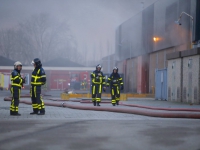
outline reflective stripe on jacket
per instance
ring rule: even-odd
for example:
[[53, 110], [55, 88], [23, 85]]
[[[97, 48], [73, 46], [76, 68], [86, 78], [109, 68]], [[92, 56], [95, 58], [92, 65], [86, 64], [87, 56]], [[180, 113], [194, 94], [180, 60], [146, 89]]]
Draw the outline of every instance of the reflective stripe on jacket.
[[46, 82], [46, 76], [43, 68], [38, 68], [40, 69], [37, 68], [36, 67], [32, 73], [31, 81], [31, 85], [44, 85]]
[[92, 72], [94, 73], [91, 73], [92, 84], [100, 84], [105, 85], [106, 84], [105, 81], [105, 77], [101, 71], [100, 72], [96, 71]]
[[11, 74], [11, 84], [12, 86], [16, 86], [21, 88], [22, 87], [22, 83], [23, 81], [21, 77], [20, 73], [19, 73], [15, 70], [13, 70]]

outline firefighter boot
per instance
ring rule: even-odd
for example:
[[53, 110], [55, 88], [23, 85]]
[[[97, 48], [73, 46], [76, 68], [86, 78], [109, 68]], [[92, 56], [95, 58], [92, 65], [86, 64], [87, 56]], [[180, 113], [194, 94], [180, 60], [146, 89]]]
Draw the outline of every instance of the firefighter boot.
[[93, 101], [93, 105], [96, 106], [96, 101]]
[[14, 116], [20, 116], [22, 115], [17, 112], [12, 112], [11, 115]]
[[13, 115], [14, 113], [14, 112], [10, 110], [10, 115]]
[[115, 103], [112, 103], [113, 106], [115, 106]]
[[37, 114], [39, 115], [45, 115], [45, 112], [41, 112], [39, 113]]
[[30, 115], [38, 114], [39, 113], [34, 112], [31, 112]]
[[34, 111], [29, 114], [31, 115], [38, 114], [38, 111], [34, 110], [32, 110]]
[[21, 113], [20, 115], [17, 111], [15, 115], [16, 116], [21, 116]]
[[45, 115], [45, 109], [41, 109], [39, 113], [37, 114], [40, 115]]
[[100, 104], [101, 103], [97, 102], [97, 106], [100, 106]]
[[119, 101], [117, 99], [116, 104], [117, 105], [119, 105]]

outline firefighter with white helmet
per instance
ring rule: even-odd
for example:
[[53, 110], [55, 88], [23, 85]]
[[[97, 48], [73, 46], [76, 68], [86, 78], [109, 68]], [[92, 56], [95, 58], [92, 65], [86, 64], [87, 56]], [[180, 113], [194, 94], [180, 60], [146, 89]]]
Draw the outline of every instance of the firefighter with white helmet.
[[95, 106], [97, 106], [95, 105], [100, 106], [101, 99], [102, 87], [105, 92], [106, 85], [105, 80], [105, 76], [104, 76], [102, 71], [101, 70], [102, 67], [99, 63], [96, 67], [96, 70], [91, 73], [92, 87], [92, 97], [93, 105]]
[[31, 96], [32, 102], [33, 112], [29, 113], [32, 115], [36, 114], [39, 115], [45, 115], [45, 108], [43, 100], [41, 94], [41, 86], [45, 84], [46, 82], [46, 75], [44, 69], [42, 68], [42, 64], [39, 58], [35, 58], [31, 63], [34, 67], [34, 69], [32, 73], [31, 82], [31, 88], [30, 93], [31, 91]]
[[21, 88], [23, 84], [24, 82], [25, 84], [25, 79], [21, 77], [21, 74], [20, 73], [22, 69], [22, 63], [18, 61], [14, 63], [14, 69], [11, 74], [11, 88], [10, 90], [12, 94], [12, 99], [10, 109], [10, 115], [16, 116], [20, 116], [21, 114], [18, 113], [19, 100], [20, 98]]
[[120, 95], [120, 90], [123, 90], [124, 86], [123, 88], [123, 82], [122, 78], [118, 73], [118, 69], [119, 68], [115, 67], [114, 66], [113, 71], [107, 81], [107, 86], [110, 86], [111, 97], [112, 101], [112, 105], [115, 106], [116, 104], [119, 105]]

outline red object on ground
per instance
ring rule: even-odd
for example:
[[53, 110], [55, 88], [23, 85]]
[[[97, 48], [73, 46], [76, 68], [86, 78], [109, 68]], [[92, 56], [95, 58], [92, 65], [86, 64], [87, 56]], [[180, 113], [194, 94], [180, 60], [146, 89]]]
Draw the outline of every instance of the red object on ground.
[[[169, 111], [151, 110], [144, 108], [137, 109], [129, 108], [122, 108], [114, 107], [110, 108], [106, 107], [102, 107], [86, 106], [76, 105], [68, 104], [65, 102], [45, 102], [45, 105], [50, 106], [62, 107], [66, 107], [74, 109], [88, 110], [103, 111], [113, 112], [124, 113], [134, 114], [141, 115], [149, 116], [154, 117], [171, 118], [187, 118], [196, 119], [200, 119], [200, 113], [197, 113], [200, 111], [193, 113], [195, 112], [178, 112], [173, 110]], [[20, 103], [23, 103], [31, 105], [32, 103], [29, 101], [24, 100], [20, 100]], [[5, 101], [11, 101], [11, 98], [7, 97], [8, 98], [4, 98]], [[191, 109], [189, 110], [193, 110], [193, 111], [195, 110]]]

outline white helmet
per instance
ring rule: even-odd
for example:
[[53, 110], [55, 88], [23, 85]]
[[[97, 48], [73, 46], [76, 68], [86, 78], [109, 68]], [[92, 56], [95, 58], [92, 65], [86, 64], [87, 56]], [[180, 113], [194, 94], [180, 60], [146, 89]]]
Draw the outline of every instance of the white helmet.
[[101, 69], [102, 67], [99, 63], [96, 67], [96, 69], [99, 68]]
[[22, 63], [18, 61], [14, 63], [14, 69], [18, 68], [16, 67], [18, 66], [22, 66]]
[[113, 69], [113, 73], [115, 69], [118, 74], [118, 69], [119, 68], [115, 67]]

